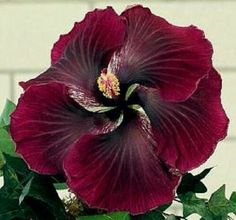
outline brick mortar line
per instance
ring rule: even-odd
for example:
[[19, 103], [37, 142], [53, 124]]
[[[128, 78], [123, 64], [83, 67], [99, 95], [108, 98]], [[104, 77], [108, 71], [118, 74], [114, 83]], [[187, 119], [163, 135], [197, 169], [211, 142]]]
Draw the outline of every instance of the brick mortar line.
[[[11, 69], [1, 69], [0, 67], [0, 74], [10, 74], [8, 75], [15, 74], [26, 74], [37, 73], [39, 74], [48, 68], [44, 67], [46, 68], [41, 67], [43, 68], [27, 68]], [[229, 74], [231, 72], [236, 72], [236, 66], [232, 67], [226, 67], [222, 66], [224, 67], [216, 67], [216, 69], [220, 72], [225, 72]]]
[[[93, 3], [91, 4], [102, 2], [113, 3], [109, 0], [104, 0], [100, 1], [96, 0], [46, 0], [42, 2], [41, 0], [2, 0], [2, 1], [0, 0], [0, 4], [18, 4], [23, 3], [36, 4], [41, 3], [39, 4], [57, 3]], [[181, 2], [179, 3], [186, 2], [222, 2], [222, 0], [168, 0], [168, 2], [165, 0], [151, 0], [145, 1], [143, 0], [142, 4], [143, 3], [152, 3], [165, 2], [169, 3], [174, 2]], [[236, 0], [224, 0], [224, 2], [236, 2]], [[129, 2], [129, 0], [119, 0], [119, 2], [125, 2], [129, 3]], [[132, 2], [130, 2], [130, 3], [134, 3]]]

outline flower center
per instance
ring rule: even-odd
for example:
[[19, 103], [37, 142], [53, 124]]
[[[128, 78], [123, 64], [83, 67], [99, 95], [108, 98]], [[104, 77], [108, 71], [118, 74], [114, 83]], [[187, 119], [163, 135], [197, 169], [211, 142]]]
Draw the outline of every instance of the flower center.
[[110, 98], [110, 99], [114, 98], [120, 94], [120, 84], [118, 79], [115, 74], [108, 72], [107, 73], [107, 69], [103, 69], [101, 72], [101, 75], [98, 77], [97, 82], [99, 90], [101, 91], [106, 98]]

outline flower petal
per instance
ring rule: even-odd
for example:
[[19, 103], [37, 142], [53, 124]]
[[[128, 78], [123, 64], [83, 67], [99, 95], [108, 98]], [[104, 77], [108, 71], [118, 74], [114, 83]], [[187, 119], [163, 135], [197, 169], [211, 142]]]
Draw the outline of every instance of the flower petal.
[[127, 20], [127, 38], [123, 46], [120, 51], [114, 54], [109, 65], [111, 72], [116, 73], [123, 84], [131, 84], [138, 83], [150, 87], [159, 88], [160, 95], [163, 99], [175, 101], [186, 100], [196, 89], [200, 79], [207, 75], [212, 65], [211, 59], [212, 55], [212, 47], [209, 41], [205, 39], [204, 33], [200, 30], [193, 26], [187, 27], [180, 27], [170, 24], [162, 18], [152, 14], [149, 9], [141, 6], [135, 6], [121, 13]]
[[72, 99], [68, 95], [68, 89], [65, 85], [56, 83], [52, 83], [43, 85], [31, 86], [20, 99], [16, 109], [11, 116], [11, 134], [16, 144], [16, 150], [25, 160], [32, 169], [40, 173], [49, 174], [55, 174], [61, 172], [63, 159], [69, 149], [83, 134], [88, 132], [96, 134], [110, 131], [115, 128], [115, 123], [105, 118], [103, 114], [93, 114], [83, 109]]
[[[87, 14], [85, 18], [82, 22], [76, 24], [70, 33], [62, 36], [54, 46], [52, 53], [53, 65], [46, 71], [34, 79], [25, 82], [21, 82], [21, 86], [25, 89], [34, 84], [53, 82], [59, 82], [63, 83], [77, 91], [82, 91], [83, 94], [86, 94], [87, 99], [94, 102], [97, 107], [99, 102], [96, 98], [98, 89], [97, 87], [96, 80], [102, 69], [107, 66], [110, 59], [114, 51], [122, 45], [125, 33], [125, 25], [122, 17], [118, 16], [112, 8], [110, 7], [104, 10], [96, 10]], [[79, 104], [84, 105], [81, 102]]]
[[140, 100], [140, 104], [149, 117], [153, 126], [156, 130], [155, 134], [158, 147], [158, 155], [167, 163], [171, 166], [178, 169], [182, 172], [185, 172], [197, 167], [207, 160], [214, 151], [218, 142], [226, 136], [228, 124], [229, 121], [221, 104], [220, 96], [221, 90], [221, 79], [218, 73], [213, 68], [208, 78], [202, 79], [195, 93], [186, 101], [177, 103], [175, 102], [167, 102], [160, 98], [159, 90], [139, 88], [138, 95]]
[[[54, 45], [52, 49], [51, 58], [53, 64], [57, 62], [60, 58], [68, 45], [72, 41], [77, 37], [80, 42], [80, 53], [86, 53], [85, 56], [88, 55], [96, 56], [96, 53], [102, 53], [107, 52], [110, 50], [114, 50], [123, 41], [124, 33], [124, 25], [120, 18], [113, 9], [112, 7], [108, 7], [103, 10], [95, 9], [94, 11], [87, 13], [87, 14], [83, 21], [79, 22], [75, 22], [74, 26], [70, 32], [66, 34], [61, 35], [58, 41]], [[91, 57], [84, 57], [87, 58], [93, 58]]]
[[180, 178], [169, 173], [168, 168], [158, 159], [153, 150], [155, 144], [151, 136], [149, 124], [145, 117], [132, 114], [128, 115], [124, 114], [124, 121], [118, 128], [109, 134], [99, 135], [85, 135], [79, 141], [69, 152], [64, 162], [64, 166], [65, 172], [68, 178], [68, 185], [77, 196], [81, 198], [91, 207], [103, 209], [110, 211], [128, 211], [133, 214], [143, 213], [160, 205], [165, 204], [173, 200], [174, 196], [174, 190], [178, 183]]

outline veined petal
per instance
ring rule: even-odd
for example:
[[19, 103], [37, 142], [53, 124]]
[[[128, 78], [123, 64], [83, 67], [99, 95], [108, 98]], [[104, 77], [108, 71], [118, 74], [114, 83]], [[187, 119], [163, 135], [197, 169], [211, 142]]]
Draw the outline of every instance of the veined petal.
[[221, 78], [213, 68], [208, 77], [202, 79], [195, 93], [186, 101], [177, 103], [175, 102], [167, 102], [161, 98], [158, 90], [140, 87], [137, 93], [140, 100], [140, 104], [143, 108], [150, 119], [152, 125], [155, 130], [155, 138], [157, 142], [157, 149], [159, 157], [171, 166], [183, 172], [185, 172], [197, 167], [207, 160], [214, 151], [218, 142], [224, 138], [225, 138], [229, 121], [221, 104], [220, 94], [221, 92]]
[[109, 65], [112, 72], [117, 74], [121, 83], [130, 85], [136, 83], [144, 85], [148, 87], [158, 88], [160, 96], [165, 100], [170, 101], [182, 101], [187, 99], [196, 89], [200, 79], [207, 75], [212, 66], [211, 58], [212, 56], [212, 47], [209, 41], [205, 37], [202, 31], [193, 26], [187, 27], [180, 27], [172, 25], [162, 18], [152, 14], [149, 9], [141, 6], [135, 6], [124, 11], [121, 16], [125, 17], [127, 21], [127, 35], [126, 40], [122, 48], [114, 54]]
[[[96, 56], [95, 52], [96, 53], [106, 53], [110, 50], [114, 50], [123, 41], [124, 33], [124, 25], [121, 19], [111, 7], [107, 7], [107, 8], [103, 10], [99, 9], [95, 9], [94, 11], [87, 13], [87, 14], [83, 21], [79, 22], [75, 22], [74, 26], [70, 32], [66, 34], [61, 35], [58, 41], [54, 45], [52, 49], [51, 58], [53, 64], [57, 62], [60, 58], [71, 41], [77, 38], [77, 40], [81, 41], [80, 45], [81, 47], [79, 52], [83, 52], [88, 53], [84, 56], [89, 55]], [[85, 57], [86, 59], [90, 57]]]
[[82, 199], [91, 207], [103, 209], [110, 211], [128, 211], [133, 214], [143, 213], [160, 205], [165, 204], [173, 200], [174, 196], [174, 190], [178, 183], [180, 177], [172, 175], [167, 167], [159, 159], [154, 151], [155, 143], [152, 138], [150, 125], [146, 118], [142, 115], [138, 115], [134, 113], [129, 115], [124, 112], [124, 121], [119, 127], [109, 134], [99, 135], [85, 135], [75, 144], [66, 157], [64, 164], [65, 172], [68, 178], [68, 185], [77, 196]]
[[34, 84], [41, 84], [51, 82], [59, 82], [71, 87], [73, 89], [82, 91], [88, 98], [87, 99], [92, 100], [97, 103], [99, 103], [96, 99], [97, 87], [96, 80], [103, 68], [107, 67], [109, 61], [114, 51], [122, 45], [125, 33], [125, 25], [122, 17], [118, 16], [112, 8], [110, 7], [104, 10], [96, 10], [87, 14], [84, 20], [80, 23], [76, 23], [72, 31], [65, 35], [62, 35], [52, 50], [52, 59], [53, 65], [46, 71], [34, 79], [21, 83], [21, 86], [25, 89]]
[[22, 96], [20, 99], [16, 109], [11, 116], [11, 126], [10, 128], [12, 137], [16, 144], [16, 150], [25, 160], [31, 169], [44, 174], [56, 174], [62, 172], [62, 162], [65, 156], [68, 151], [80, 137], [86, 133], [96, 134], [109, 132], [115, 128], [116, 124], [107, 119], [103, 114], [90, 113], [77, 104], [74, 100], [69, 97], [68, 93], [68, 89], [65, 85], [56, 83], [52, 83], [48, 84], [31, 86]]

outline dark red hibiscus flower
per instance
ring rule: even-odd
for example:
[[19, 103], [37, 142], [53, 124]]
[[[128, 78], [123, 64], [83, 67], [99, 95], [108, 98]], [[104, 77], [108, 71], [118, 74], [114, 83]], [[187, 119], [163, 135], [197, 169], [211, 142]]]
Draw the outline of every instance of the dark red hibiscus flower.
[[221, 78], [212, 65], [212, 47], [202, 31], [193, 26], [185, 27], [174, 26], [162, 18], [152, 14], [149, 9], [141, 6], [135, 6], [124, 11], [119, 17], [110, 6], [104, 10], [96, 10], [87, 14], [83, 21], [75, 24], [73, 28], [68, 34], [62, 35], [52, 48], [52, 65], [46, 71], [34, 79], [21, 83], [25, 91], [19, 100], [17, 107], [11, 118], [11, 133], [16, 145], [17, 152], [22, 156], [32, 170], [44, 174], [64, 174], [71, 190], [91, 207], [105, 209], [109, 211], [121, 210], [136, 214], [142, 213], [173, 200], [174, 194], [182, 174], [198, 166], [208, 159], [215, 149], [217, 142], [226, 136], [228, 120], [220, 101], [221, 85]]

